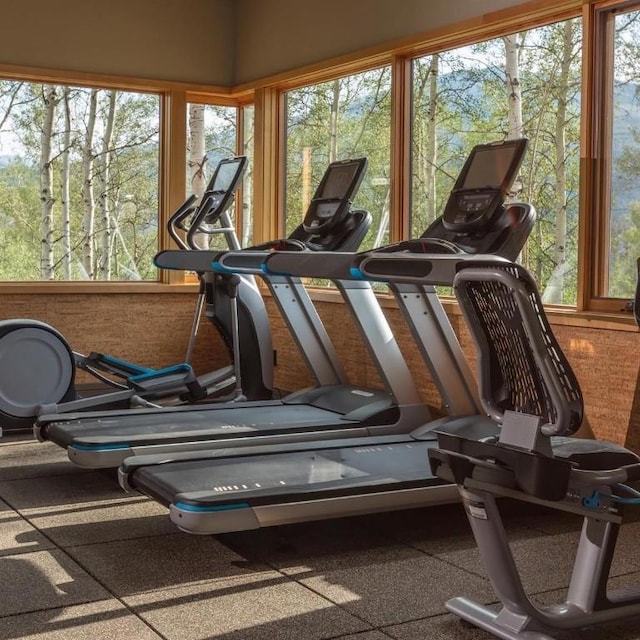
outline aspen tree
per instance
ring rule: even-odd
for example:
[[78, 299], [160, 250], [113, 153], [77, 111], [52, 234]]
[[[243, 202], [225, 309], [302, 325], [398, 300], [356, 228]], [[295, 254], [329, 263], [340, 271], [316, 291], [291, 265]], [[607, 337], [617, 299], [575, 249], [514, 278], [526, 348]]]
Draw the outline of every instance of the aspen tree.
[[94, 250], [94, 239], [95, 209], [93, 179], [93, 169], [94, 159], [93, 140], [96, 117], [98, 89], [92, 89], [90, 93], [89, 106], [86, 122], [86, 135], [83, 147], [82, 162], [82, 169], [83, 181], [82, 186], [83, 214], [81, 230], [82, 236], [82, 265], [87, 279], [91, 280], [95, 279]]
[[109, 192], [110, 188], [110, 177], [113, 152], [111, 148], [116, 107], [116, 92], [112, 89], [108, 94], [106, 119], [104, 125], [102, 140], [102, 147], [99, 162], [100, 166], [97, 174], [99, 189], [99, 197], [98, 202], [100, 222], [100, 227], [98, 235], [100, 251], [100, 255], [98, 263], [98, 277], [103, 280], [111, 280], [111, 260], [112, 238], [113, 232]]
[[62, 103], [63, 101], [64, 122], [64, 126], [61, 175], [61, 198], [62, 214], [61, 218], [62, 228], [61, 238], [62, 244], [62, 275], [64, 280], [71, 280], [71, 240], [70, 173], [71, 135], [70, 89], [67, 85], [63, 90]]
[[57, 100], [57, 87], [53, 85], [43, 85], [42, 97], [44, 106], [44, 116], [41, 136], [40, 159], [40, 199], [41, 203], [40, 234], [41, 249], [40, 256], [40, 277], [44, 280], [54, 280], [54, 244], [53, 207], [55, 200], [53, 194], [52, 141], [54, 123]]

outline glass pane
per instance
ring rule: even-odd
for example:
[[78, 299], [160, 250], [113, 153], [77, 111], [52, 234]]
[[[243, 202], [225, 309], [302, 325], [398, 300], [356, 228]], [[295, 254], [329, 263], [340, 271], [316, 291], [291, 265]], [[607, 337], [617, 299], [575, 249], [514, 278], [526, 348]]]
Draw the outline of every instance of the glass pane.
[[[195, 194], [201, 197], [220, 160], [236, 156], [237, 124], [237, 108], [195, 103], [187, 103], [187, 196]], [[229, 246], [223, 234], [197, 234], [196, 239], [201, 248], [225, 249]], [[229, 212], [233, 222], [235, 210], [232, 206]], [[221, 227], [217, 225], [213, 229]]]
[[466, 157], [475, 144], [523, 136], [529, 138], [529, 148], [519, 177], [517, 199], [531, 203], [537, 211], [537, 222], [522, 255], [522, 261], [534, 275], [547, 303], [575, 304], [577, 287], [577, 242], [581, 52], [581, 20], [574, 19], [487, 41], [415, 60], [413, 66], [412, 181], [411, 234], [415, 238], [425, 231], [429, 223], [442, 213], [445, 202]]
[[634, 296], [636, 281], [636, 262], [640, 254], [640, 52], [640, 11], [634, 11], [615, 16], [613, 88], [610, 155], [611, 159], [609, 227], [609, 247], [608, 286], [604, 294], [610, 297], [630, 298]]
[[244, 176], [242, 196], [242, 223], [241, 244], [244, 248], [251, 246], [253, 242], [253, 166], [254, 142], [254, 109], [253, 105], [243, 106], [243, 119], [242, 154], [248, 158], [248, 165]]
[[0, 216], [3, 232], [0, 237], [0, 280], [157, 280], [153, 257], [157, 251], [159, 143], [160, 102], [158, 95], [114, 90], [72, 87], [5, 80], [0, 82]]
[[369, 162], [368, 169], [360, 188], [354, 199], [354, 207], [367, 210], [372, 214], [374, 222], [360, 248], [364, 249], [387, 243], [389, 226], [389, 199], [391, 108], [390, 103], [391, 76], [390, 68], [386, 67], [294, 90], [286, 93], [286, 231], [289, 235], [302, 221], [310, 200], [328, 165], [331, 161], [366, 156]]

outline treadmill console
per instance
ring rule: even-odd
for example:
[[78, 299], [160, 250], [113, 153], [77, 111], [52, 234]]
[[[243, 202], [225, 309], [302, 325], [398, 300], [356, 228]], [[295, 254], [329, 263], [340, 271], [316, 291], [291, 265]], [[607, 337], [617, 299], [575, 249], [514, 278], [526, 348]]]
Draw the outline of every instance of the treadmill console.
[[526, 138], [475, 146], [469, 155], [455, 184], [442, 216], [442, 221], [446, 230], [461, 233], [472, 233], [491, 223], [492, 219], [501, 215], [504, 201], [514, 181], [520, 167], [527, 144]]
[[[172, 215], [168, 221], [168, 232], [178, 247], [185, 250], [201, 248], [194, 241], [195, 234], [200, 232], [211, 233], [211, 229], [233, 202], [235, 193], [248, 163], [246, 156], [239, 156], [220, 160], [199, 202], [196, 194], [192, 194]], [[182, 231], [187, 233], [186, 242], [183, 238]]]
[[[509, 203], [505, 205], [505, 200], [519, 171], [527, 145], [527, 139], [517, 139], [475, 146], [470, 153], [447, 201], [443, 214], [430, 225], [419, 240], [425, 246], [422, 250], [414, 242], [410, 250], [426, 252], [447, 252], [446, 245], [450, 245], [449, 253], [459, 251], [471, 254], [495, 254], [510, 260], [516, 260], [526, 241], [535, 221], [535, 210], [531, 205], [523, 203]], [[434, 240], [442, 246], [433, 247]]]
[[239, 156], [221, 160], [217, 166], [202, 197], [203, 204], [208, 198], [209, 202], [208, 209], [198, 224], [214, 224], [222, 213], [232, 204], [234, 195], [242, 178], [248, 162], [247, 157], [243, 156]]
[[367, 163], [366, 157], [333, 162], [328, 167], [312, 199], [302, 224], [304, 231], [311, 234], [326, 233], [330, 228], [338, 226], [349, 215], [352, 198], [358, 190], [366, 169]]

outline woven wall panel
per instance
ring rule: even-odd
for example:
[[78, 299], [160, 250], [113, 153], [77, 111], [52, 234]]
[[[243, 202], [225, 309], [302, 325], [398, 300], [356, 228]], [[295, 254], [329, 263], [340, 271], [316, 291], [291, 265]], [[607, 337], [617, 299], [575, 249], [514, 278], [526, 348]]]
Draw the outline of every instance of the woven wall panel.
[[[63, 333], [75, 351], [101, 351], [151, 367], [161, 367], [184, 360], [196, 297], [179, 294], [161, 294], [55, 295], [29, 296], [10, 294], [4, 295], [0, 319], [33, 318], [50, 323]], [[561, 326], [553, 326], [555, 333], [576, 372], [584, 394], [586, 422], [583, 431], [627, 446], [640, 452], [640, 333]], [[380, 388], [381, 381], [344, 305], [318, 302], [319, 312], [342, 360], [350, 380], [355, 384]], [[274, 346], [277, 352], [276, 386], [287, 391], [303, 388], [312, 384], [312, 380], [272, 300], [268, 298], [267, 306], [272, 319]], [[442, 403], [399, 312], [393, 308], [385, 311], [425, 402], [437, 413], [442, 412]], [[194, 359], [196, 370], [200, 372], [228, 364], [229, 359], [221, 340], [207, 320], [203, 318]], [[452, 316], [452, 323], [475, 374], [475, 351], [460, 316]]]
[[[614, 441], [640, 452], [640, 333], [562, 326], [553, 326], [554, 331], [562, 348], [573, 366], [582, 388], [585, 400], [585, 422], [579, 434]], [[349, 332], [344, 309], [334, 303], [318, 303], [319, 311], [336, 345], [339, 354], [348, 363], [347, 369], [357, 384], [371, 384], [377, 377], [364, 349], [355, 334]], [[394, 309], [384, 309], [423, 397], [434, 413], [443, 411], [440, 397], [422, 361], [399, 311]], [[285, 388], [300, 388], [295, 384], [305, 376], [303, 364], [293, 369], [282, 369], [283, 353], [292, 353], [292, 348], [284, 332], [279, 345], [278, 382]], [[474, 345], [461, 317], [455, 314], [451, 320], [474, 374], [477, 364]]]
[[[83, 353], [94, 351], [105, 353], [149, 367], [165, 366], [184, 361], [195, 305], [195, 297], [178, 294], [141, 294], [75, 295], [46, 295], [38, 296], [4, 295], [0, 319], [23, 318], [37, 319], [50, 324], [63, 334], [73, 350]], [[203, 317], [193, 360], [197, 372], [207, 371], [229, 363], [229, 358], [216, 330]], [[86, 382], [92, 378], [79, 376], [79, 382]]]

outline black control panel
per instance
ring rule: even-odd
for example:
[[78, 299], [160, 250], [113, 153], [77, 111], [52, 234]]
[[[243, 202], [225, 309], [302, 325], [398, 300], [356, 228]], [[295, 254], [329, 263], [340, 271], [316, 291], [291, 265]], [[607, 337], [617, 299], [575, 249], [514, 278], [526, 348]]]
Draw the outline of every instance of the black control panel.
[[516, 139], [476, 146], [469, 155], [455, 184], [445, 208], [442, 218], [442, 222], [446, 230], [458, 233], [472, 233], [491, 224], [493, 217], [501, 215], [505, 198], [511, 188], [519, 170], [527, 145], [527, 139]]
[[321, 231], [326, 232], [329, 228], [340, 225], [349, 214], [352, 197], [357, 192], [367, 167], [367, 158], [358, 158], [332, 162], [328, 167], [310, 203], [302, 225], [305, 232], [315, 234]]

